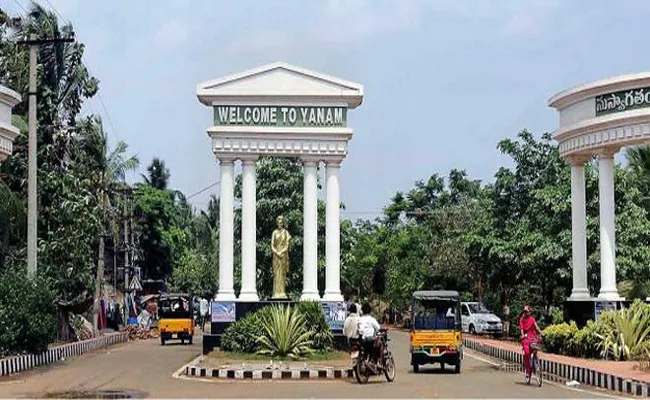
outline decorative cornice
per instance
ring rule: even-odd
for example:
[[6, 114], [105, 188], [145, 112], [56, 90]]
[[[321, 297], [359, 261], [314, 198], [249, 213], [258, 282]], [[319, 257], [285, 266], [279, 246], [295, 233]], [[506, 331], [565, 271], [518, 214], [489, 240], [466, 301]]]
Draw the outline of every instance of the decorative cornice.
[[22, 100], [20, 94], [4, 86], [0, 85], [0, 102], [6, 103], [9, 107], [13, 107], [17, 104]]
[[257, 156], [263, 156], [268, 155], [294, 157], [314, 157], [320, 160], [331, 159], [342, 159], [347, 155], [348, 147], [347, 140], [320, 140], [313, 138], [298, 139], [268, 138], [261, 137], [251, 138], [243, 138], [213, 137], [212, 146], [214, 154], [220, 159], [224, 157], [228, 157], [236, 159], [241, 159], [250, 155]]
[[560, 154], [566, 157], [573, 155], [593, 155], [597, 154], [605, 149], [612, 149], [607, 151], [619, 150], [622, 147], [638, 144], [650, 141], [650, 123], [643, 123], [611, 128], [593, 132], [589, 132], [560, 141], [558, 147]]

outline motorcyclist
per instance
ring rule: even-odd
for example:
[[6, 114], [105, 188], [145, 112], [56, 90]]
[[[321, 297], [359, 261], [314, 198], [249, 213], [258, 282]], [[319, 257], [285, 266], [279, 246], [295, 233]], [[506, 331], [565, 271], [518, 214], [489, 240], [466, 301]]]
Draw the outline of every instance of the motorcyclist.
[[372, 357], [377, 365], [381, 367], [382, 361], [380, 356], [383, 352], [383, 344], [377, 335], [381, 328], [377, 320], [370, 314], [372, 309], [369, 303], [364, 303], [362, 307], [362, 316], [358, 318], [359, 333], [361, 336], [364, 347]]

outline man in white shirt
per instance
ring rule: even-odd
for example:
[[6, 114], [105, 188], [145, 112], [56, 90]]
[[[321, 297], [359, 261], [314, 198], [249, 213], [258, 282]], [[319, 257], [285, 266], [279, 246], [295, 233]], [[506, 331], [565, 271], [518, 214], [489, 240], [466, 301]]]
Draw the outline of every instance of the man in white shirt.
[[209, 303], [206, 298], [201, 298], [200, 302], [199, 303], [200, 310], [201, 324], [201, 330], [204, 331], [206, 320], [207, 322], [209, 311]]
[[358, 338], [359, 334], [359, 329], [358, 320], [359, 318], [357, 306], [354, 303], [349, 306], [349, 314], [344, 322], [343, 333], [349, 340], [353, 340]]
[[[359, 331], [361, 335], [365, 347], [373, 356], [375, 362], [379, 362], [381, 360], [378, 354], [382, 354], [383, 350], [383, 344], [379, 341], [376, 340], [376, 336], [379, 332], [381, 328], [376, 319], [371, 314], [371, 306], [366, 302], [362, 307], [362, 315], [358, 320]], [[379, 352], [376, 350], [379, 349]]]

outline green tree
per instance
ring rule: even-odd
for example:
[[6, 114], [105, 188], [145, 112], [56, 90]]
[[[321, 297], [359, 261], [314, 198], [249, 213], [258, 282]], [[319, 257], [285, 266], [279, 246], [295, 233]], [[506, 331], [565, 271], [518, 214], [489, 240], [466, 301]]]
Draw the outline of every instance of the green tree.
[[98, 240], [97, 266], [95, 282], [94, 302], [92, 323], [95, 330], [97, 329], [101, 292], [104, 277], [105, 255], [105, 237], [111, 233], [115, 244], [120, 236], [119, 210], [115, 209], [115, 201], [120, 191], [127, 186], [125, 180], [127, 171], [134, 171], [140, 165], [136, 156], [125, 156], [128, 146], [124, 141], [118, 141], [114, 149], [110, 151], [107, 137], [99, 117], [90, 117], [80, 122], [79, 129], [84, 131], [84, 149], [88, 160], [86, 166], [91, 177], [101, 214], [102, 230], [99, 235]]

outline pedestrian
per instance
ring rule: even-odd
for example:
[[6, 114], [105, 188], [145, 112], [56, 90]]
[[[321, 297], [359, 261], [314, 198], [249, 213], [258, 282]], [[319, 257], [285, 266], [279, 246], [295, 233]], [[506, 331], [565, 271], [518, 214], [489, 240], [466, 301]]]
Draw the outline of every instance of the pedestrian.
[[205, 332], [205, 322], [207, 321], [209, 310], [209, 304], [206, 298], [201, 298], [200, 303], [200, 310], [201, 326], [201, 330]]

